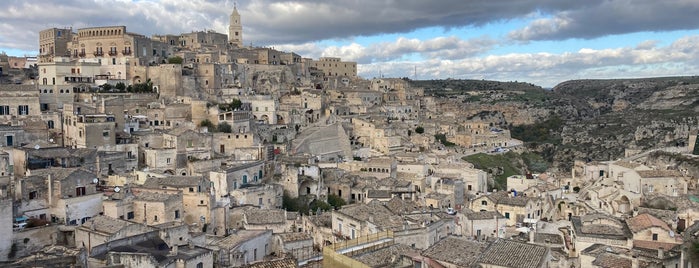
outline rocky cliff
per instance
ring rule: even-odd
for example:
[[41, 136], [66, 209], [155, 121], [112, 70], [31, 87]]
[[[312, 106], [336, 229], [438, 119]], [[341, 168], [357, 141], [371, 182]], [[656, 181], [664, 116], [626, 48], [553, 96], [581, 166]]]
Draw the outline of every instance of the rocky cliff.
[[623, 157], [626, 151], [643, 150], [651, 148], [687, 145], [689, 132], [699, 128], [699, 77], [665, 77], [659, 78], [594, 80], [574, 80], [563, 82], [549, 91], [527, 83], [466, 80], [424, 81], [413, 84], [425, 88], [425, 93], [452, 99], [459, 98], [469, 106], [463, 109], [469, 114], [478, 114], [479, 110], [502, 113], [511, 128], [513, 137], [524, 140], [531, 151], [537, 151], [561, 171], [568, 170], [574, 160], [609, 160]]

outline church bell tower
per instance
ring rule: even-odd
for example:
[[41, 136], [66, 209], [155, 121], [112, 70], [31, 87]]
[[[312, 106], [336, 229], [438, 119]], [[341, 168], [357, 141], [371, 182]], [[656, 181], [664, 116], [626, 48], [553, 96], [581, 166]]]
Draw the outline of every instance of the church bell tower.
[[240, 15], [237, 10], [237, 4], [234, 4], [234, 8], [230, 16], [229, 33], [229, 43], [230, 43], [239, 47], [243, 47], [242, 29], [242, 25]]

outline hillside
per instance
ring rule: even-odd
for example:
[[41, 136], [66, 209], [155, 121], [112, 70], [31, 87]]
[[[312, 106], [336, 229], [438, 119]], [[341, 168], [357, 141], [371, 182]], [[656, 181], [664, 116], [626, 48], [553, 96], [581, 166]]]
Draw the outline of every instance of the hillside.
[[[437, 80], [411, 81], [413, 85], [425, 87], [425, 95], [449, 98], [460, 98], [465, 105], [464, 109], [484, 109], [483, 112], [503, 114], [508, 128], [512, 131], [513, 137], [523, 140], [531, 151], [537, 152], [560, 171], [568, 171], [573, 160], [608, 160], [623, 157], [626, 150], [642, 150], [651, 148], [686, 145], [689, 132], [699, 128], [699, 76], [686, 77], [667, 77], [634, 79], [574, 80], [562, 82], [549, 91], [532, 84], [520, 82], [503, 82], [479, 80]], [[530, 121], [515, 116], [528, 116]], [[512, 113], [512, 106], [518, 109], [516, 113]]]

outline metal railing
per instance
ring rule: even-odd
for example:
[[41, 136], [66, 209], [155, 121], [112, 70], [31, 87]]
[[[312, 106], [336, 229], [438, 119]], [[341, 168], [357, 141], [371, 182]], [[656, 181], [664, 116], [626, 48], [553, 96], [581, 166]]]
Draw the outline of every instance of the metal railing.
[[391, 239], [395, 236], [392, 230], [389, 230], [380, 232], [350, 240], [336, 243], [323, 248], [323, 267], [334, 267], [357, 268], [361, 267], [366, 268], [370, 267], [350, 257], [356, 251], [364, 251], [367, 249], [372, 249], [378, 247], [383, 247], [385, 243], [388, 243], [392, 241], [381, 242], [382, 240]]

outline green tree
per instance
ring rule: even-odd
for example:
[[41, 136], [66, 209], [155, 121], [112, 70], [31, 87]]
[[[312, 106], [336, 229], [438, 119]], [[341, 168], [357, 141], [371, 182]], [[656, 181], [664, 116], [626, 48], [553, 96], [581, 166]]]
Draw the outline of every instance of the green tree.
[[139, 93], [148, 93], [153, 92], [153, 87], [152, 82], [149, 78], [146, 82], [134, 84], [132, 88], [134, 92]]
[[107, 83], [104, 84], [99, 87], [101, 87], [103, 91], [110, 91], [112, 89], [112, 85]]
[[218, 124], [217, 129], [219, 132], [228, 133], [232, 133], [232, 126], [226, 122], [222, 122]]
[[117, 84], [116, 82], [115, 88], [119, 90], [120, 91], [125, 91], [126, 89], [126, 85], [122, 82], [118, 82]]
[[242, 101], [236, 98], [234, 98], [229, 105], [229, 106], [231, 109], [232, 110], [239, 109], [242, 105]]
[[213, 123], [209, 120], [207, 119], [205, 119], [200, 122], [199, 127], [207, 127], [208, 131], [210, 132], [214, 132], [216, 131], [213, 131], [217, 129]]
[[317, 199], [313, 201], [312, 201], [309, 206], [309, 212], [313, 213], [317, 211], [319, 209], [323, 211], [328, 211], [332, 209], [332, 206], [326, 202]]
[[436, 140], [437, 140], [444, 145], [448, 147], [455, 146], [455, 144], [451, 142], [446, 139], [446, 135], [444, 134], [435, 134], [434, 136]]
[[185, 61], [179, 56], [176, 56], [168, 58], [168, 63], [171, 64], [181, 64]]
[[415, 133], [419, 134], [423, 134], [424, 132], [424, 128], [420, 126], [419, 126], [415, 128]]
[[282, 208], [288, 211], [295, 211], [300, 213], [301, 214], [308, 214], [309, 210], [309, 206], [307, 201], [305, 197], [301, 196], [294, 198], [289, 195], [288, 192], [284, 191], [282, 201]]
[[343, 199], [339, 196], [334, 194], [331, 194], [327, 196], [328, 202], [326, 202], [336, 209], [340, 209], [342, 206], [346, 204], [345, 200]]

